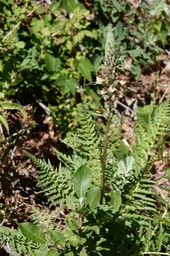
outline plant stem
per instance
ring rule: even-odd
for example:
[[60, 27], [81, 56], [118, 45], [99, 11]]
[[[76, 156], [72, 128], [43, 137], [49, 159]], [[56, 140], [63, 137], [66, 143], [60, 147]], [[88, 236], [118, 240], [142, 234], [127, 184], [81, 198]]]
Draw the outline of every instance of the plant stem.
[[112, 103], [110, 98], [109, 103], [109, 108], [107, 121], [106, 128], [104, 143], [103, 149], [103, 153], [101, 157], [101, 166], [102, 170], [101, 177], [101, 196], [100, 203], [103, 204], [104, 194], [105, 186], [106, 172], [107, 156], [108, 145], [110, 140], [110, 136], [109, 134], [110, 132], [110, 128], [112, 116]]

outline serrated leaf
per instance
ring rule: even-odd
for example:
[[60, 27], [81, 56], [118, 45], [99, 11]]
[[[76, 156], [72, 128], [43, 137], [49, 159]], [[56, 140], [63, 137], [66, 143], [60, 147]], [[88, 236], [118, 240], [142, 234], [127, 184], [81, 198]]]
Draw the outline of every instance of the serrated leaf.
[[58, 71], [59, 67], [60, 69], [61, 62], [59, 58], [55, 58], [55, 57], [51, 55], [46, 53], [45, 58], [45, 65], [48, 71], [49, 72], [53, 73]]
[[95, 187], [91, 189], [90, 189], [87, 194], [86, 202], [89, 206], [92, 211], [94, 209], [99, 205], [100, 201], [101, 192], [99, 187]]
[[33, 241], [38, 243], [45, 244], [46, 242], [46, 237], [44, 232], [37, 226], [33, 223], [29, 222], [24, 222], [19, 224], [19, 227], [23, 235], [29, 239]]
[[111, 196], [110, 204], [113, 208], [114, 211], [118, 211], [122, 203], [122, 199], [121, 195], [119, 191], [111, 191], [111, 193], [110, 198]]
[[74, 97], [76, 92], [76, 88], [78, 85], [78, 81], [76, 79], [72, 78], [67, 78], [69, 77], [65, 74], [61, 74], [56, 80], [57, 85], [61, 87], [63, 93], [71, 93]]
[[80, 167], [76, 172], [73, 179], [74, 189], [76, 193], [76, 194], [79, 198], [83, 198], [85, 195], [88, 189], [92, 179], [92, 175], [90, 169], [84, 165]]
[[90, 61], [86, 58], [82, 58], [84, 59], [81, 59], [78, 65], [78, 69], [82, 76], [90, 82], [92, 81], [92, 77], [91, 74], [94, 70], [94, 68]]

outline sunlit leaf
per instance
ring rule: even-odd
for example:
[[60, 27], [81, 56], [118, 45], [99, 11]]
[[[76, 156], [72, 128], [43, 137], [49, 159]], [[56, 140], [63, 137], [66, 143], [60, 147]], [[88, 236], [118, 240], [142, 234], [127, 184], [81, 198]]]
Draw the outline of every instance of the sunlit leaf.
[[19, 227], [23, 235], [29, 239], [33, 241], [38, 243], [45, 244], [46, 242], [46, 238], [45, 234], [39, 227], [34, 224], [30, 222], [24, 222], [19, 224]]
[[25, 121], [27, 114], [24, 108], [20, 105], [16, 103], [12, 103], [7, 101], [3, 102], [0, 103], [0, 108], [2, 108], [8, 110], [17, 110], [21, 112]]
[[84, 197], [88, 189], [92, 179], [92, 175], [90, 170], [89, 168], [85, 166], [81, 166], [77, 171], [74, 176], [73, 183], [74, 181], [74, 189], [76, 193], [79, 198]]
[[82, 76], [90, 82], [92, 81], [92, 77], [91, 74], [94, 70], [94, 68], [90, 61], [86, 58], [84, 58], [80, 60], [78, 67], [79, 72], [83, 75]]
[[8, 134], [9, 132], [9, 126], [7, 120], [1, 112], [0, 114], [0, 123], [2, 123], [5, 128], [7, 132]]
[[110, 194], [111, 198], [110, 205], [112, 206], [114, 211], [118, 211], [122, 203], [122, 200], [121, 195], [119, 191], [111, 191], [111, 196]]

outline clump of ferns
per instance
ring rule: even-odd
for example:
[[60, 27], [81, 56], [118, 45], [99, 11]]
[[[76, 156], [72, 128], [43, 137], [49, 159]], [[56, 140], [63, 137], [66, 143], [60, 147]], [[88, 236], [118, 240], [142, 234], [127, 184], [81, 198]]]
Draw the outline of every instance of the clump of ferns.
[[[170, 105], [168, 100], [161, 104], [154, 113], [149, 115], [148, 120], [144, 126], [138, 126], [136, 130], [136, 143], [130, 148], [123, 143], [121, 139], [121, 125], [116, 124], [115, 106], [122, 84], [119, 78], [123, 68], [123, 59], [120, 55], [119, 49], [115, 43], [112, 28], [109, 26], [106, 40], [105, 59], [102, 69], [102, 76], [97, 77], [97, 83], [101, 84], [102, 88], [99, 93], [103, 99], [105, 106], [105, 111], [103, 115], [105, 119], [105, 124], [103, 133], [97, 130], [96, 124], [87, 108], [82, 104], [78, 106], [79, 120], [80, 125], [75, 134], [69, 133], [64, 141], [72, 150], [73, 154], [67, 155], [57, 151], [57, 156], [62, 163], [56, 169], [48, 162], [38, 159], [29, 153], [26, 153], [38, 168], [38, 185], [41, 189], [48, 197], [50, 206], [58, 206], [57, 212], [51, 210], [42, 212], [37, 209], [33, 210], [33, 221], [47, 233], [52, 229], [58, 230], [60, 232], [64, 231], [64, 235], [68, 244], [70, 240], [70, 233], [66, 234], [68, 225], [72, 220], [76, 221], [80, 224], [78, 234], [79, 238], [82, 238], [80, 234], [87, 235], [85, 245], [88, 251], [87, 255], [91, 255], [91, 244], [100, 244], [107, 240], [107, 249], [115, 252], [115, 255], [130, 255], [130, 252], [138, 252], [133, 255], [139, 255], [139, 251], [149, 255], [149, 250], [159, 252], [163, 249], [168, 248], [170, 219], [169, 216], [169, 203], [162, 204], [162, 208], [157, 207], [156, 197], [153, 191], [154, 182], [151, 178], [151, 154], [152, 150], [160, 139], [166, 135], [169, 130], [170, 118]], [[92, 191], [99, 191], [99, 200], [95, 203], [95, 207], [88, 210], [82, 201], [82, 210], [87, 210], [88, 214], [77, 211], [80, 201], [75, 198], [76, 190], [74, 186], [75, 173], [84, 166], [92, 172]], [[66, 207], [70, 209], [68, 216], [60, 222], [56, 222], [56, 219], [60, 220], [61, 211]], [[6, 232], [10, 233], [10, 229], [5, 229], [0, 232], [0, 236], [6, 245]], [[30, 243], [29, 248], [36, 248], [36, 244]], [[82, 252], [82, 245], [77, 249]], [[93, 199], [93, 194], [91, 194], [90, 200]], [[118, 232], [115, 235], [115, 228]], [[90, 231], [86, 233], [86, 228]], [[11, 245], [15, 247], [13, 243], [14, 238]]]
[[[166, 135], [170, 128], [170, 104], [168, 100], [161, 104], [155, 112], [148, 115], [148, 123], [143, 127], [139, 125], [136, 130], [136, 143], [130, 149], [122, 144], [119, 137], [118, 143], [115, 143], [115, 139], [113, 139], [113, 132], [115, 124], [113, 123], [113, 119], [115, 116], [115, 108], [116, 102], [119, 96], [119, 92], [123, 85], [123, 83], [119, 78], [123, 68], [123, 60], [122, 55], [119, 57], [120, 52], [115, 44], [112, 30], [109, 26], [107, 35], [105, 53], [105, 60], [102, 66], [102, 76], [100, 75], [97, 79], [97, 84], [102, 84], [103, 88], [98, 92], [104, 100], [106, 112], [105, 111], [106, 127], [104, 133], [101, 154], [101, 205], [104, 201], [104, 196], [108, 195], [107, 191], [111, 191], [110, 195], [117, 194], [117, 201], [118, 197], [122, 203], [120, 210], [120, 218], [131, 225], [133, 222], [140, 226], [150, 226], [150, 231], [152, 234], [152, 229], [156, 222], [156, 218], [160, 223], [163, 219], [159, 218], [158, 212], [164, 216], [164, 209], [162, 213], [157, 206], [156, 194], [153, 192], [154, 182], [151, 178], [152, 175], [151, 170], [152, 165], [151, 156], [153, 148], [157, 147], [158, 142]], [[114, 155], [114, 151], [123, 149], [123, 152], [119, 152], [115, 158]], [[119, 136], [121, 131], [117, 129]], [[162, 205], [167, 205], [164, 201]], [[169, 218], [166, 213], [166, 218]], [[113, 197], [111, 195], [111, 202]]]

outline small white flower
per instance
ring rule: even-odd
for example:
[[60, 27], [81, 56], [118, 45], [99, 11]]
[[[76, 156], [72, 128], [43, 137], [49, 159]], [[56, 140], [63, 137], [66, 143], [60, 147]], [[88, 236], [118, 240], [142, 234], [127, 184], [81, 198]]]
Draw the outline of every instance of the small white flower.
[[98, 76], [96, 79], [96, 84], [103, 84], [105, 80], [104, 78]]

